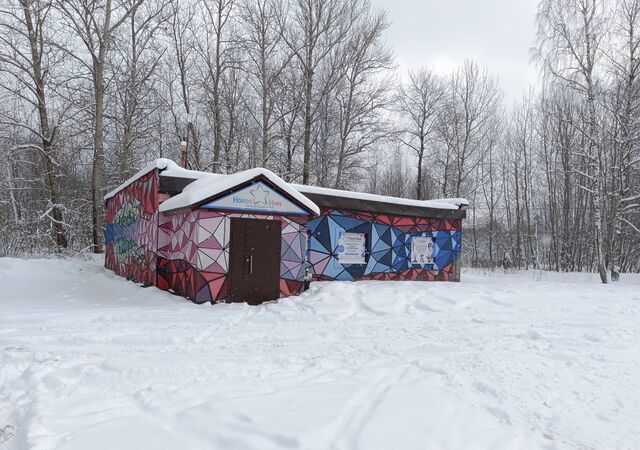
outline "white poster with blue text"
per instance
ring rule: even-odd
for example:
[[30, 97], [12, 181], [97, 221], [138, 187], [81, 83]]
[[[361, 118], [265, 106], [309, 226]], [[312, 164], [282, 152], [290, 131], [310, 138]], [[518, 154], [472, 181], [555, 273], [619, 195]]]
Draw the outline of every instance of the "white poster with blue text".
[[420, 265], [429, 264], [433, 264], [433, 241], [432, 237], [420, 237], [416, 236], [412, 238], [411, 249], [411, 264]]
[[339, 238], [336, 253], [339, 264], [365, 264], [366, 236], [362, 233], [353, 233], [341, 232]]

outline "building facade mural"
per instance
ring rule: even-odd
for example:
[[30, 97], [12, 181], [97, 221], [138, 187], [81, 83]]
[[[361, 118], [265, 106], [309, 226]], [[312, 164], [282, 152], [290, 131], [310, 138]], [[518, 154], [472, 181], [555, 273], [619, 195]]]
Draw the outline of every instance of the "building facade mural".
[[296, 295], [302, 291], [304, 280], [304, 265], [306, 249], [306, 217], [290, 217], [271, 215], [232, 213], [200, 209], [188, 213], [167, 215], [160, 213], [158, 228], [158, 287], [187, 297], [198, 303], [211, 302], [225, 299], [228, 295], [229, 246], [230, 242], [230, 219], [234, 217], [270, 220], [277, 220], [281, 222], [281, 243], [280, 290], [281, 296]]
[[[184, 169], [169, 160], [158, 158], [105, 197], [105, 267], [128, 279], [175, 293], [198, 303], [225, 301], [246, 301], [254, 304], [280, 297], [299, 294], [303, 291], [309, 273], [313, 280], [389, 280], [460, 281], [457, 259], [461, 251], [462, 223], [468, 203], [464, 198], [421, 202], [290, 184], [266, 169], [256, 168], [226, 176], [216, 175]], [[232, 240], [231, 227], [234, 218], [255, 220], [236, 221]], [[265, 221], [278, 222], [277, 228]]]
[[[308, 256], [312, 271], [315, 280], [340, 280], [349, 281], [362, 279], [403, 280], [453, 280], [454, 263], [461, 250], [461, 220], [443, 220], [328, 209], [323, 209], [321, 216], [311, 220], [307, 225], [309, 240]], [[359, 264], [346, 264], [341, 261], [342, 244], [344, 233], [352, 233], [365, 236], [365, 245], [363, 262]], [[430, 238], [432, 242], [432, 249], [431, 259], [412, 263], [411, 257], [412, 241], [414, 237]]]
[[153, 170], [127, 186], [115, 195], [107, 200], [105, 215], [105, 266], [119, 275], [147, 285], [154, 285], [156, 280], [156, 264], [158, 201], [158, 170]]

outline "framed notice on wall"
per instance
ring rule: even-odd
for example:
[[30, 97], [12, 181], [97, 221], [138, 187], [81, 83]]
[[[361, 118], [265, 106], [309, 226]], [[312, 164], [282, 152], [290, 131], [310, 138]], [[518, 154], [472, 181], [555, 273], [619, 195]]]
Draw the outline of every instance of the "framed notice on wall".
[[416, 236], [412, 238], [411, 249], [411, 264], [421, 265], [428, 264], [433, 264], [433, 239], [430, 237], [420, 237]]
[[336, 252], [337, 259], [340, 264], [365, 264], [366, 240], [365, 234], [361, 233], [352, 233], [342, 232], [339, 237]]

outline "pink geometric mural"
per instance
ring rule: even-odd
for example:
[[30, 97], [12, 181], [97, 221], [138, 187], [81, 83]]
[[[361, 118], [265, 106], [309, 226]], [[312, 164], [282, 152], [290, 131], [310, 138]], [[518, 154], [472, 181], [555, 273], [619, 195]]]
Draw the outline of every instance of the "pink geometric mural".
[[135, 181], [107, 200], [105, 214], [105, 266], [121, 276], [125, 276], [135, 281], [150, 285], [156, 284], [156, 256], [158, 201], [157, 187], [158, 183], [158, 170], [153, 170]]
[[304, 278], [304, 264], [307, 238], [304, 217], [294, 219], [281, 216], [215, 212], [202, 209], [192, 212], [172, 215], [160, 214], [158, 224], [158, 287], [189, 298], [198, 303], [213, 302], [225, 299], [228, 295], [228, 279], [230, 228], [231, 218], [236, 217], [281, 221], [281, 249], [280, 290], [282, 296], [299, 294], [302, 290]]

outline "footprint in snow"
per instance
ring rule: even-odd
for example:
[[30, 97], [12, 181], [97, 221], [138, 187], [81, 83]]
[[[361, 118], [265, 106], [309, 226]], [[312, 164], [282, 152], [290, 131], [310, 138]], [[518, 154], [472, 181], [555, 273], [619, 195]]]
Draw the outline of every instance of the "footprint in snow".
[[502, 422], [507, 424], [511, 424], [510, 415], [503, 410], [499, 408], [491, 406], [485, 406], [485, 409], [492, 415]]
[[534, 329], [530, 329], [525, 333], [517, 335], [518, 338], [536, 340], [543, 339], [544, 337], [541, 333]]
[[584, 338], [592, 342], [599, 342], [602, 340], [600, 336], [593, 334], [589, 333], [585, 333], [587, 334], [584, 334]]
[[11, 425], [7, 425], [1, 428], [0, 429], [0, 447], [5, 443], [7, 442], [15, 436], [16, 428], [15, 426]]
[[479, 392], [490, 396], [494, 398], [498, 398], [498, 396], [497, 391], [492, 388], [486, 384], [482, 382], [477, 382], [473, 384], [474, 388]]
[[427, 312], [431, 312], [435, 313], [440, 312], [440, 311], [434, 308], [419, 301], [415, 301], [417, 302], [413, 305], [415, 309]]

